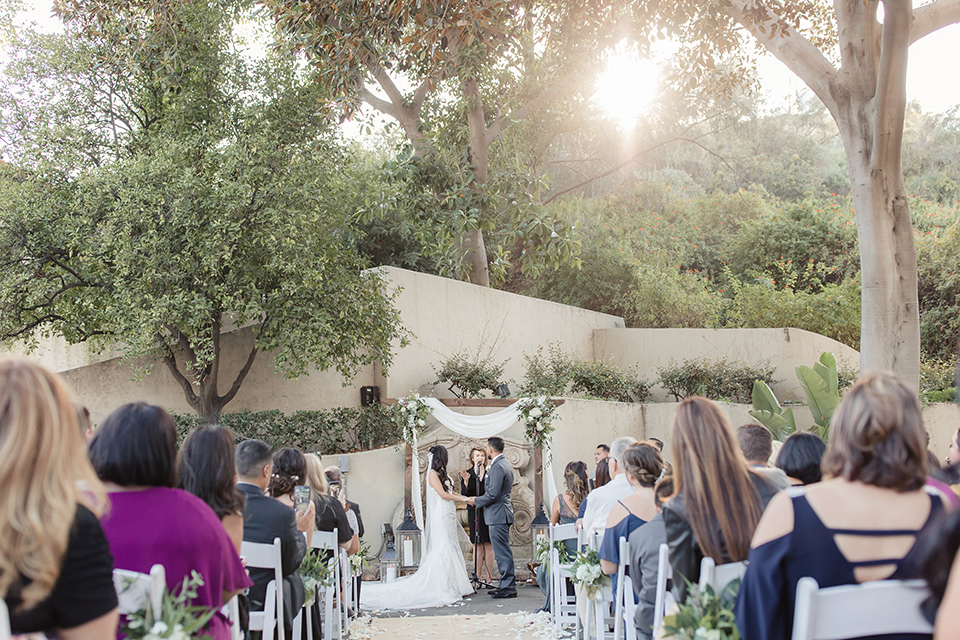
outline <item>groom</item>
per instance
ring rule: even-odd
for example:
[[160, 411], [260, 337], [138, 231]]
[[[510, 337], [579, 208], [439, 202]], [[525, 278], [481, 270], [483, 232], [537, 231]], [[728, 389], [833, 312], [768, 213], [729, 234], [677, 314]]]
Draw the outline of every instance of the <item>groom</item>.
[[499, 588], [491, 592], [492, 598], [517, 598], [514, 562], [509, 542], [509, 527], [515, 521], [510, 496], [514, 480], [511, 465], [503, 456], [504, 442], [502, 438], [492, 436], [488, 441], [488, 454], [492, 462], [486, 477], [484, 494], [478, 497], [468, 499], [468, 503], [484, 509], [484, 519], [488, 526], [500, 576]]

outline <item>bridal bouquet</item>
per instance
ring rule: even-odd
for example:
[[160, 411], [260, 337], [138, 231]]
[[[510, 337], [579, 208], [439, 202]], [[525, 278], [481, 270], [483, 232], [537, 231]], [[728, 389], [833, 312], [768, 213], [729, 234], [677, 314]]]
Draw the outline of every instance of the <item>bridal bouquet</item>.
[[602, 572], [598, 549], [588, 549], [578, 552], [576, 559], [571, 567], [574, 582], [578, 584], [590, 600], [601, 600], [603, 587], [611, 584], [611, 578]]
[[552, 424], [555, 417], [556, 406], [545, 396], [540, 396], [533, 398], [522, 398], [518, 401], [520, 415], [525, 427], [525, 438], [535, 446], [543, 447], [548, 443], [550, 435], [554, 430]]
[[393, 419], [403, 431], [403, 440], [412, 445], [416, 436], [421, 435], [426, 426], [426, 421], [430, 414], [429, 408], [419, 395], [415, 393], [405, 398], [398, 398], [393, 408]]
[[[187, 605], [189, 601], [197, 597], [197, 588], [204, 585], [202, 575], [192, 570], [190, 578], [185, 578], [178, 594], [174, 595], [165, 589], [159, 618], [155, 619], [152, 608], [147, 602], [143, 608], [126, 615], [120, 626], [120, 631], [132, 640], [188, 640], [204, 635], [204, 628], [215, 613], [215, 609], [208, 607]], [[122, 587], [120, 594], [134, 587], [132, 580]]]

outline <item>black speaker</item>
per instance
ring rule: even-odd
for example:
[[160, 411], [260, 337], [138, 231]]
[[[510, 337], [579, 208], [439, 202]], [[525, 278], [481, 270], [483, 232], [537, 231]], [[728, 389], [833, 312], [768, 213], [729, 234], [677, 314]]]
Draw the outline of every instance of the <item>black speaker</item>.
[[364, 386], [360, 388], [361, 402], [361, 406], [367, 406], [380, 402], [380, 391], [378, 386]]

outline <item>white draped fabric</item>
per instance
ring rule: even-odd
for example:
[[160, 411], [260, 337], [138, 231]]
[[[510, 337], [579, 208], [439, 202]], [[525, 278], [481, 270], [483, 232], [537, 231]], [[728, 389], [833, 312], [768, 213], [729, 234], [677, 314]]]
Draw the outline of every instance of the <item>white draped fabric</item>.
[[[521, 418], [518, 401], [497, 412], [478, 416], [461, 414], [451, 409], [436, 398], [425, 397], [420, 399], [430, 408], [433, 417], [445, 427], [456, 433], [472, 439], [484, 439], [498, 435], [513, 426]], [[413, 461], [415, 468], [412, 479], [412, 488], [415, 516], [418, 525], [422, 530], [424, 525], [419, 462], [416, 437], [413, 444]], [[548, 511], [557, 492], [556, 485], [552, 470], [552, 457], [548, 449], [544, 451], [544, 475], [546, 482], [547, 502], [545, 506]]]

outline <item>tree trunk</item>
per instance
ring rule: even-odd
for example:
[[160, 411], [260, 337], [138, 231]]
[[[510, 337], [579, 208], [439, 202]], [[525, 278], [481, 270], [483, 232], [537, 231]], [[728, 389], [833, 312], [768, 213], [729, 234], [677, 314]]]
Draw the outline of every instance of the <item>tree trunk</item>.
[[462, 234], [458, 240], [458, 247], [465, 263], [469, 269], [468, 277], [470, 283], [489, 288], [489, 272], [485, 247], [482, 230], [478, 229], [473, 229]]
[[[489, 162], [489, 146], [483, 105], [478, 83], [475, 78], [469, 77], [463, 84], [463, 90], [468, 105], [467, 118], [470, 142], [469, 154], [471, 169], [474, 176], [473, 189], [482, 195], [488, 178]], [[478, 228], [469, 230], [462, 234], [458, 241], [463, 260], [469, 267], [469, 282], [489, 288], [489, 270], [482, 230]]]
[[920, 353], [920, 337], [917, 258], [914, 233], [901, 172], [868, 161], [871, 155], [865, 137], [852, 133], [859, 128], [849, 124], [841, 126], [843, 138], [855, 153], [848, 153], [852, 195], [859, 236], [862, 286], [861, 371], [879, 370], [892, 371], [913, 388], [919, 389]]

